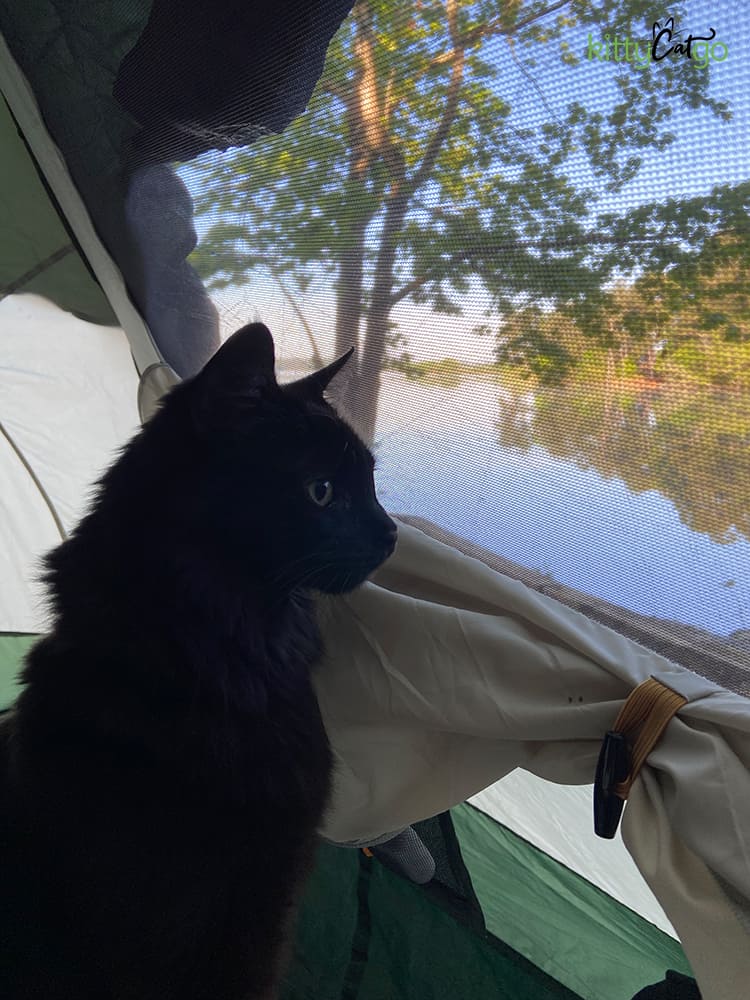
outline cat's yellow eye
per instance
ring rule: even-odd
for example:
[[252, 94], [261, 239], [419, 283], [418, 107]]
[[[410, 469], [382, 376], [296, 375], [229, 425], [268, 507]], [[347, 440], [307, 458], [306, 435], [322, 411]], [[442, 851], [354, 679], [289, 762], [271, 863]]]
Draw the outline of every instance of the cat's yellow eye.
[[325, 507], [332, 501], [334, 492], [333, 485], [329, 480], [314, 480], [307, 484], [307, 493], [311, 500], [319, 507]]

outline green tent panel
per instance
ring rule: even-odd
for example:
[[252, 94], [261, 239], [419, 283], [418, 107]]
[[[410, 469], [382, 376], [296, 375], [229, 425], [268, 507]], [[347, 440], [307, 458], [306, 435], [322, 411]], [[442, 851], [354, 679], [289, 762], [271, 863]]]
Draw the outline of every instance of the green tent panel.
[[454, 1000], [458, 997], [503, 998], [510, 1000], [576, 1000], [577, 995], [543, 972], [512, 949], [460, 923], [421, 889], [356, 851], [324, 844], [319, 850], [317, 867], [308, 888], [300, 917], [294, 961], [287, 980], [284, 1000]]
[[82, 259], [39, 175], [31, 155], [4, 100], [0, 99], [0, 175], [4, 179], [0, 194], [0, 215], [3, 239], [0, 245], [0, 299], [12, 293], [35, 293], [51, 300], [63, 309], [95, 323], [114, 324], [116, 320], [108, 300]]
[[693, 975], [679, 943], [609, 895], [472, 806], [464, 805], [451, 812], [465, 862], [490, 931], [586, 1000], [633, 997], [646, 983], [662, 980], [668, 968]]
[[18, 674], [23, 657], [32, 646], [37, 636], [17, 633], [0, 633], [0, 712], [8, 709], [15, 699], [20, 689], [18, 681]]

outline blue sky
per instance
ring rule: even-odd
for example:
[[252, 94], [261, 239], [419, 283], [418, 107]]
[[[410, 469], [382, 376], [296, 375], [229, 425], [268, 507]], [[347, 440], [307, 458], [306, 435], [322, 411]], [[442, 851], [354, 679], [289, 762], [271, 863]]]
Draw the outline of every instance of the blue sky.
[[[647, 150], [641, 153], [644, 163], [638, 175], [617, 195], [606, 195], [602, 181], [590, 180], [604, 195], [600, 208], [620, 212], [638, 204], [672, 196], [685, 197], [705, 194], [717, 183], [736, 183], [750, 177], [748, 150], [750, 138], [750, 5], [736, 1], [710, 4], [702, 1], [685, 3], [686, 17], [675, 25], [684, 34], [707, 35], [712, 26], [728, 50], [726, 59], [709, 67], [711, 96], [729, 102], [734, 117], [728, 122], [721, 121], [708, 110], [677, 107], [666, 127], [678, 137], [665, 151]], [[618, 93], [613, 78], [624, 65], [582, 58], [578, 65], [561, 68], [556, 59], [540, 59], [533, 72], [538, 88], [531, 87], [529, 80], [510, 60], [503, 59], [503, 87], [511, 98], [516, 120], [532, 126], [545, 112], [542, 102], [560, 113], [574, 100], [603, 111], [610, 109]], [[586, 53], [588, 33], [598, 42], [606, 29], [603, 25], [600, 33], [587, 28], [571, 30], [566, 40], [577, 56]], [[631, 68], [632, 77], [661, 72], [659, 63], [639, 69]], [[667, 10], [654, 4], [654, 20], [665, 21]], [[491, 47], [499, 59], [504, 43], [498, 39]], [[575, 164], [581, 172], [589, 176], [582, 162]]]

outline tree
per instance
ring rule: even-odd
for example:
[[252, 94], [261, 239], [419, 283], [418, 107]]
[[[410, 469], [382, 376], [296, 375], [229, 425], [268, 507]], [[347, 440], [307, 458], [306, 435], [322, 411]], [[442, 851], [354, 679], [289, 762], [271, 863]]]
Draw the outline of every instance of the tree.
[[[639, 149], [666, 146], [674, 137], [665, 129], [673, 108], [680, 102], [726, 115], [727, 110], [708, 95], [708, 74], [667, 59], [649, 74], [624, 66], [616, 72], [617, 95], [608, 113], [577, 102], [553, 106], [541, 91], [533, 71], [535, 59], [557, 60], [559, 67], [582, 62], [570, 39], [584, 40], [587, 25], [600, 36], [607, 25], [621, 37], [650, 37], [653, 6], [643, 0], [511, 0], [415, 0], [407, 5], [383, 0], [359, 0], [329, 49], [325, 70], [306, 113], [280, 136], [260, 138], [254, 145], [204, 165], [197, 207], [215, 220], [196, 252], [196, 266], [215, 286], [241, 283], [263, 265], [302, 289], [323, 271], [336, 283], [336, 348], [360, 345], [349, 394], [357, 399], [358, 426], [371, 438], [375, 424], [379, 378], [392, 332], [391, 312], [406, 299], [449, 313], [461, 312], [460, 295], [482, 286], [501, 313], [525, 305], [594, 303], [605, 279], [621, 262], [618, 240], [635, 247], [644, 232], [601, 230], [591, 218], [592, 189], [569, 178], [571, 155], [584, 154], [592, 175], [617, 190], [640, 168]], [[502, 70], [511, 62], [537, 92], [545, 113], [541, 124], [521, 127], [514, 120]]]
[[532, 306], [516, 310], [503, 322], [497, 350], [498, 360], [545, 384], [554, 384], [579, 373], [590, 380], [593, 374], [639, 374], [685, 382], [689, 380], [716, 387], [750, 388], [750, 294], [746, 286], [750, 261], [750, 233], [721, 233], [705, 239], [701, 250], [664, 269], [647, 271], [632, 283], [618, 282], [601, 297], [596, 315], [596, 337], [565, 308], [544, 312]]

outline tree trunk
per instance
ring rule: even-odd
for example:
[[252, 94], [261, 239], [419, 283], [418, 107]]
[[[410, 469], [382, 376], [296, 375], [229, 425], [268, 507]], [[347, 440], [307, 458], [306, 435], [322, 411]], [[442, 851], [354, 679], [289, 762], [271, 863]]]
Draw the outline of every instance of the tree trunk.
[[353, 346], [357, 347], [359, 342], [360, 323], [362, 307], [364, 248], [367, 220], [362, 220], [352, 227], [339, 263], [335, 340], [335, 349], [337, 357]]
[[395, 186], [388, 201], [373, 282], [361, 362], [358, 367], [354, 390], [357, 394], [357, 430], [369, 445], [374, 440], [380, 387], [380, 377], [385, 358], [391, 308], [391, 294], [393, 290], [397, 240], [408, 206], [408, 201], [401, 195], [399, 187]]
[[[407, 177], [405, 155], [393, 133], [391, 116], [395, 107], [390, 106], [387, 83], [378, 72], [371, 7], [368, 0], [359, 0], [355, 8], [357, 27], [354, 47], [359, 68], [352, 98], [348, 105], [349, 140], [352, 154], [350, 178], [365, 178], [371, 164], [378, 160], [385, 166], [388, 177], [383, 228], [380, 235], [361, 357], [348, 387], [346, 401], [355, 426], [366, 442], [372, 443], [375, 433], [381, 372], [385, 359], [393, 290], [397, 243], [412, 197], [429, 178], [455, 118], [464, 73], [465, 57], [464, 45], [459, 34], [457, 0], [446, 0], [446, 14], [452, 46], [450, 57], [451, 68], [444, 107], [418, 167]], [[363, 312], [363, 272], [367, 218], [362, 231], [362, 241], [354, 260], [346, 263], [342, 260], [337, 335], [351, 337], [355, 296], [359, 297], [359, 317]], [[351, 267], [352, 293], [349, 297], [344, 278], [344, 267]]]
[[[367, 0], [359, 0], [355, 8], [356, 30], [354, 45], [356, 60], [356, 70], [352, 89], [346, 100], [345, 118], [349, 151], [347, 189], [342, 205], [352, 213], [341, 222], [343, 231], [339, 254], [336, 327], [335, 336], [337, 356], [352, 347], [359, 348], [361, 320], [365, 309], [364, 266], [367, 228], [374, 214], [374, 209], [365, 210], [367, 196], [366, 183], [372, 165], [379, 153], [380, 141], [377, 128], [383, 128], [379, 118], [378, 83], [374, 57], [374, 43], [371, 12]], [[361, 351], [357, 350], [349, 371], [349, 380], [342, 378], [338, 391], [333, 387], [333, 398], [343, 412], [354, 422], [358, 403], [358, 373], [362, 363]]]
[[341, 355], [351, 347], [355, 346], [355, 357], [348, 367], [349, 379], [344, 375], [332, 384], [331, 397], [343, 414], [352, 417], [357, 369], [359, 365], [359, 346], [360, 324], [363, 306], [365, 236], [369, 218], [359, 216], [351, 226], [346, 238], [339, 262], [337, 292], [335, 343], [336, 356]]

